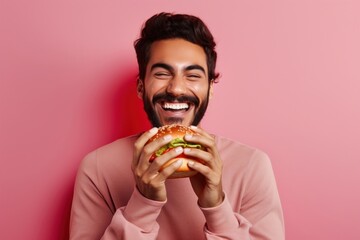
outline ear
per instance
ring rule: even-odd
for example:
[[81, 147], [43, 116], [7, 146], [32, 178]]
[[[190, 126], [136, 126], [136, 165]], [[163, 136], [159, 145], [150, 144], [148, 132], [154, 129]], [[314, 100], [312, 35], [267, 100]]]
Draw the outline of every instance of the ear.
[[143, 99], [144, 87], [144, 85], [143, 80], [138, 78], [137, 81], [137, 96], [141, 99]]
[[212, 80], [210, 81], [209, 92], [209, 98], [210, 100], [213, 96], [213, 92], [214, 80]]

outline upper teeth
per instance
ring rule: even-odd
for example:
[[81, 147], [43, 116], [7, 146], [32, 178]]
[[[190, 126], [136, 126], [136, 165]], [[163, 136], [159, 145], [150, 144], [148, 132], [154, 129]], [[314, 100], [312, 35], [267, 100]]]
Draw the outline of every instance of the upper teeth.
[[165, 103], [163, 107], [166, 109], [176, 109], [174, 110], [186, 109], [188, 108], [188, 104], [186, 103]]

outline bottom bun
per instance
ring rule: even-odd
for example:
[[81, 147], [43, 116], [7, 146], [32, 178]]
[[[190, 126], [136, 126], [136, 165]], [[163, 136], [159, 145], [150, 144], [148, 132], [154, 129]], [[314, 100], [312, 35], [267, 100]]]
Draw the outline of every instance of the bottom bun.
[[193, 170], [188, 167], [188, 162], [191, 161], [195, 161], [192, 159], [182, 158], [182, 157], [180, 158], [175, 158], [170, 160], [164, 164], [162, 168], [164, 168], [177, 161], [178, 160], [182, 160], [182, 164], [181, 165], [169, 178], [184, 178], [193, 176], [197, 174], [197, 172]]

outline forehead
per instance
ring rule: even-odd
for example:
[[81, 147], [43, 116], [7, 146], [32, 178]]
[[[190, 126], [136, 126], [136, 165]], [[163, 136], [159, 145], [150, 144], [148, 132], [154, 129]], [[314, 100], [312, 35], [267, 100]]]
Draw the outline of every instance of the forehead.
[[169, 39], [165, 40], [156, 41], [151, 45], [150, 52], [150, 57], [148, 67], [151, 67], [153, 64], [161, 62], [175, 66], [179, 64], [186, 65], [191, 65], [196, 64], [201, 66], [207, 70], [207, 66], [206, 55], [204, 49], [200, 46], [185, 40], [181, 39]]

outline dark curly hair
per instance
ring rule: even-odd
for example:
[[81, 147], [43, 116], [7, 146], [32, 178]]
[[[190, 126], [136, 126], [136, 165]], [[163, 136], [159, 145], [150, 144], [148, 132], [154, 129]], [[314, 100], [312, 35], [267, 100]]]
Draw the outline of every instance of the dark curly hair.
[[176, 38], [180, 38], [201, 46], [204, 50], [206, 54], [207, 60], [208, 73], [209, 81], [215, 81], [220, 76], [215, 71], [217, 56], [215, 49], [216, 44], [211, 33], [202, 20], [197, 17], [185, 14], [176, 14], [163, 12], [153, 16], [147, 20], [142, 28], [141, 35], [134, 43], [139, 69], [139, 79], [145, 79], [146, 67], [150, 58], [150, 48], [152, 43], [159, 40], [171, 39]]

